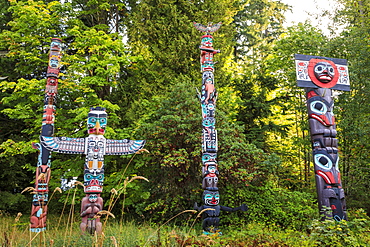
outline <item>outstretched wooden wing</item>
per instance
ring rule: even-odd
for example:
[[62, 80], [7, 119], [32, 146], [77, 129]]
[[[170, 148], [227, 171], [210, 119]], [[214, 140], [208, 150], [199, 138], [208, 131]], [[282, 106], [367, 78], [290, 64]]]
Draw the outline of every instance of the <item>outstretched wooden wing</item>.
[[199, 23], [193, 22], [194, 27], [198, 30], [202, 32], [207, 32], [207, 26], [203, 25]]
[[194, 27], [198, 30], [202, 32], [205, 32], [209, 34], [210, 33], [215, 32], [221, 27], [222, 23], [220, 22], [216, 24], [212, 25], [211, 23], [207, 26], [204, 25], [199, 23], [193, 22]]
[[80, 138], [58, 137], [52, 137], [40, 136], [40, 141], [43, 146], [48, 150], [55, 152], [73, 154], [81, 154], [85, 153], [85, 138]]
[[121, 155], [132, 154], [138, 151], [144, 147], [146, 141], [144, 140], [127, 140], [129, 139], [117, 140], [107, 139], [106, 141], [106, 145], [105, 154], [108, 155]]
[[213, 25], [209, 27], [208, 28], [208, 32], [215, 32], [221, 27], [222, 23], [220, 22], [218, 23]]

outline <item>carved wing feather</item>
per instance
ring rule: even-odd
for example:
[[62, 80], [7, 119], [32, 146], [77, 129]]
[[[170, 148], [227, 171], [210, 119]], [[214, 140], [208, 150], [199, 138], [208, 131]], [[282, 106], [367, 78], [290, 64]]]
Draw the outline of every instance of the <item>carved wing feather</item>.
[[40, 136], [40, 141], [43, 146], [48, 150], [55, 152], [73, 154], [81, 154], [85, 153], [85, 138], [80, 138], [58, 137], [52, 137]]
[[212, 25], [210, 24], [207, 26], [204, 25], [199, 23], [193, 22], [194, 27], [198, 30], [202, 32], [207, 32], [205, 33], [209, 34], [213, 32], [215, 32], [221, 27], [222, 23], [220, 22], [216, 24]]
[[108, 155], [121, 155], [132, 154], [138, 151], [144, 147], [146, 141], [144, 140], [130, 140], [126, 139], [122, 140], [117, 140], [107, 139], [106, 142], [106, 147], [105, 154]]
[[202, 32], [207, 32], [207, 26], [203, 25], [199, 23], [193, 22], [194, 27], [198, 30]]
[[218, 23], [213, 25], [209, 28], [209, 32], [215, 32], [221, 27], [222, 23], [220, 22]]

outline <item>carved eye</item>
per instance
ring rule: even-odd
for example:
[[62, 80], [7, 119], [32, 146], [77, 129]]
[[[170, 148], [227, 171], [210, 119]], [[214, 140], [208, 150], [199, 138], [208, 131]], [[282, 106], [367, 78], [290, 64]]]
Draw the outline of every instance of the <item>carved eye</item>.
[[317, 165], [321, 168], [326, 169], [331, 169], [333, 165], [332, 161], [325, 155], [323, 154], [316, 154], [314, 157], [314, 161], [316, 165]]
[[319, 64], [315, 66], [314, 70], [316, 73], [320, 73], [324, 71], [326, 68], [326, 66], [321, 64]]
[[315, 113], [319, 115], [323, 115], [328, 111], [327, 107], [323, 102], [319, 101], [312, 101], [310, 105], [310, 109]]
[[85, 180], [87, 181], [89, 181], [94, 177], [90, 174], [85, 174]]
[[328, 68], [328, 73], [332, 76], [334, 76], [335, 72], [334, 68], [330, 65], [326, 68]]
[[93, 117], [89, 119], [91, 121], [89, 122], [95, 123], [96, 122], [96, 118], [93, 118]]
[[89, 196], [89, 201], [91, 202], [95, 202], [98, 198], [98, 196], [94, 194], [93, 194]]
[[205, 161], [209, 161], [210, 159], [210, 155], [206, 155], [204, 154], [202, 158], [204, 162]]
[[204, 198], [206, 200], [210, 200], [214, 197], [210, 194], [206, 194]]

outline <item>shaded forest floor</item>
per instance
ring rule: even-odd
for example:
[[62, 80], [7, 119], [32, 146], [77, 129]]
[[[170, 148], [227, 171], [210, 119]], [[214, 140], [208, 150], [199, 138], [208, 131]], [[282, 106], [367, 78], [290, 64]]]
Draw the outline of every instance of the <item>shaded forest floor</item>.
[[[332, 221], [320, 221], [314, 220], [311, 225], [302, 231], [290, 229], [283, 229], [279, 227], [255, 222], [241, 225], [222, 226], [223, 234], [206, 235], [202, 234], [199, 221], [190, 223], [185, 226], [177, 226], [169, 224], [161, 225], [149, 222], [140, 224], [130, 221], [121, 223], [115, 220], [109, 219], [106, 223], [101, 236], [81, 235], [79, 229], [79, 219], [75, 216], [72, 223], [64, 222], [70, 220], [52, 216], [48, 220], [48, 230], [41, 233], [34, 233], [29, 231], [28, 215], [17, 218], [0, 214], [0, 246], [53, 246], [57, 247], [62, 246], [139, 246], [242, 246], [325, 246], [370, 246], [370, 221], [368, 217], [360, 217], [347, 221], [336, 222]], [[106, 220], [102, 219], [103, 225]]]

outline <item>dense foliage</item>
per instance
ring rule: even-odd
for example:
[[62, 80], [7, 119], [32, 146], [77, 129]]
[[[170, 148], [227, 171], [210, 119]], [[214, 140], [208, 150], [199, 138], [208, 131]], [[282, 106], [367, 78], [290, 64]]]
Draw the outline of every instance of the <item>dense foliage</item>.
[[[224, 224], [254, 222], [262, 222], [284, 228], [304, 230], [317, 215], [307, 120], [303, 92], [295, 83], [294, 53], [349, 59], [352, 92], [341, 94], [335, 99], [337, 126], [341, 150], [341, 171], [349, 208], [363, 208], [370, 214], [370, 193], [369, 126], [370, 103], [369, 71], [369, 18], [370, 2], [339, 0], [346, 7], [335, 12], [334, 24], [346, 23], [346, 29], [329, 37], [309, 23], [300, 23], [287, 29], [283, 28], [284, 14], [289, 7], [279, 1], [267, 0], [250, 1], [246, 0], [188, 1], [179, 0], [105, 1], [84, 0], [54, 1], [10, 0], [1, 3], [0, 30], [0, 117], [1, 121], [0, 132], [0, 209], [11, 213], [30, 210], [30, 196], [19, 192], [33, 183], [37, 154], [30, 144], [37, 141], [41, 125], [47, 54], [51, 37], [60, 37], [64, 40], [63, 69], [58, 94], [55, 136], [86, 137], [85, 122], [89, 108], [93, 106], [106, 106], [109, 117], [106, 137], [117, 139], [146, 139], [149, 153], [131, 156], [106, 158], [105, 201], [109, 201], [109, 190], [121, 188], [125, 178], [139, 175], [148, 178], [149, 182], [136, 180], [124, 186], [125, 192], [112, 212], [119, 214], [123, 207], [127, 217], [162, 222], [181, 211], [192, 208], [193, 203], [201, 199], [201, 114], [195, 88], [199, 88], [201, 83], [198, 46], [201, 34], [192, 26], [192, 22], [224, 22], [222, 27], [215, 35], [215, 48], [222, 51], [217, 57], [215, 80], [219, 95], [217, 114], [221, 204], [228, 206], [249, 205], [249, 213], [226, 214], [222, 219]], [[53, 154], [51, 188], [58, 188], [61, 177], [77, 177], [82, 180], [84, 156]], [[70, 191], [55, 196], [50, 206], [51, 212], [60, 213], [64, 201], [71, 203]], [[315, 233], [323, 234], [317, 225], [313, 227]], [[80, 189], [75, 196], [80, 199], [84, 193]]]

